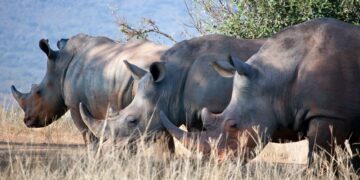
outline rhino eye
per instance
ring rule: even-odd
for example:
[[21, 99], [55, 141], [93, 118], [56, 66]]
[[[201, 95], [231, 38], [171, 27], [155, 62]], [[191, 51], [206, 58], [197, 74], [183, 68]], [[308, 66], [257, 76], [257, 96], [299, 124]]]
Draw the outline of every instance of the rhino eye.
[[133, 128], [137, 126], [138, 122], [138, 121], [135, 117], [131, 116], [128, 116], [126, 119], [128, 127], [131, 128]]
[[42, 92], [41, 90], [36, 90], [35, 93], [36, 95], [41, 96]]

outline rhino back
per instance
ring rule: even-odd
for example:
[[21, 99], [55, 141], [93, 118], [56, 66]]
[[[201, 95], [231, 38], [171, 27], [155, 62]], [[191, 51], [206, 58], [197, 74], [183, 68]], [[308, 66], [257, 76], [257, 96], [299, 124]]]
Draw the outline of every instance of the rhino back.
[[286, 29], [282, 32], [274, 36], [265, 43], [256, 55], [253, 56], [248, 62], [259, 70], [264, 77], [259, 83], [262, 88], [264, 94], [267, 94], [270, 99], [278, 99], [274, 104], [274, 112], [276, 112], [279, 122], [282, 126], [289, 127], [296, 129], [307, 120], [317, 116], [323, 116], [334, 117], [351, 121], [360, 118], [360, 87], [356, 85], [360, 83], [360, 50], [360, 27], [342, 22], [332, 19], [324, 18], [306, 22]]
[[77, 45], [80, 37], [82, 42], [81, 48], [78, 48], [74, 57], [68, 68], [64, 82], [64, 97], [66, 105], [71, 109], [77, 109], [80, 102], [85, 103], [95, 118], [104, 118], [107, 108], [111, 107], [116, 110], [124, 108], [123, 100], [130, 94], [125, 94], [132, 83], [132, 78], [130, 73], [124, 65], [123, 60], [127, 60], [132, 63], [144, 68], [148, 68], [151, 63], [160, 59], [160, 55], [165, 51], [166, 47], [154, 44], [147, 41], [133, 41], [123, 44], [114, 41], [104, 37], [95, 37], [80, 35], [82, 36], [76, 36], [70, 39], [69, 43], [73, 42]]
[[358, 120], [360, 117], [360, 86], [357, 85], [360, 84], [360, 27], [335, 20], [329, 19], [325, 19], [315, 31], [311, 48], [299, 67], [297, 74], [297, 83], [295, 86], [294, 96], [301, 100], [302, 106], [309, 109], [308, 118], [319, 116], [327, 116], [347, 120], [358, 125], [352, 126], [360, 129], [360, 123]]

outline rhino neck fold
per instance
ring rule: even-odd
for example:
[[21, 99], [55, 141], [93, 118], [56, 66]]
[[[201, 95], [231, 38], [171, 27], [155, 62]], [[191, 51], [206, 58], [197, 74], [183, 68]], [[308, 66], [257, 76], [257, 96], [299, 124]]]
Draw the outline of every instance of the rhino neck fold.
[[[174, 124], [179, 125], [179, 126], [184, 124], [184, 125], [192, 123], [190, 119], [186, 119], [186, 113], [184, 101], [184, 92], [185, 86], [190, 68], [194, 62], [193, 60], [186, 65], [176, 69], [178, 69], [178, 71], [173, 71], [174, 76], [172, 76], [176, 79], [179, 79], [179, 81], [173, 81], [168, 84], [179, 84], [177, 85], [171, 86], [170, 91], [171, 93], [169, 98], [168, 96], [167, 112], [169, 112], [169, 116], [171, 114], [170, 119]], [[181, 66], [182, 65], [176, 64], [175, 67]], [[168, 68], [166, 69], [170, 69], [172, 68]], [[173, 70], [175, 69], [174, 67]]]
[[77, 53], [75, 51], [71, 56], [70, 60], [64, 63], [67, 63], [64, 66], [64, 70], [61, 77], [60, 81], [61, 85], [60, 90], [61, 88], [61, 100], [65, 105], [66, 107], [64, 92], [64, 86], [65, 80], [67, 73], [68, 69], [74, 58]]

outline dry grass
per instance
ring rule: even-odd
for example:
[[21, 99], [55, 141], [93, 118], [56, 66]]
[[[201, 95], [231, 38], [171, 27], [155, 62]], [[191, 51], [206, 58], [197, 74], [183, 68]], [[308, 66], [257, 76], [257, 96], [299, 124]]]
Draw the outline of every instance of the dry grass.
[[316, 179], [358, 179], [349, 165], [349, 153], [338, 149], [336, 162], [339, 168], [337, 175], [334, 174], [333, 166], [322, 159], [321, 155], [317, 155], [312, 167], [308, 168], [304, 163], [304, 157], [307, 153], [306, 141], [290, 144], [272, 144], [266, 147], [259, 156], [249, 163], [244, 164], [241, 158], [226, 158], [221, 162], [213, 155], [205, 159], [201, 153], [195, 152], [191, 153], [182, 148], [180, 144], [176, 143], [177, 149], [175, 155], [171, 155], [167, 152], [162, 150], [164, 146], [160, 143], [149, 145], [139, 141], [136, 155], [132, 154], [127, 150], [115, 150], [107, 152], [98, 157], [84, 146], [80, 134], [73, 125], [70, 118], [66, 116], [48, 127], [39, 129], [27, 129], [21, 120], [23, 115], [20, 110], [12, 108], [6, 111], [0, 107], [0, 179]]

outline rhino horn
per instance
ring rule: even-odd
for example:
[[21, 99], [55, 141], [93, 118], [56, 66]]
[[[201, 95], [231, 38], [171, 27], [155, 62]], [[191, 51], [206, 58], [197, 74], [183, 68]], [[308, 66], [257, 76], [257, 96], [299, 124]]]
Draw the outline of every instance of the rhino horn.
[[171, 122], [170, 121], [165, 114], [161, 111], [160, 114], [160, 119], [163, 125], [168, 132], [177, 139], [181, 142], [187, 147], [191, 147], [193, 148], [195, 147], [190, 145], [195, 142], [199, 142], [199, 144], [197, 144], [197, 149], [205, 153], [209, 153], [211, 149], [209, 145], [204, 139], [205, 138], [201, 137], [200, 133], [190, 132], [186, 132], [182, 130], [176, 126]]
[[203, 108], [201, 112], [201, 117], [203, 125], [206, 128], [217, 127], [220, 122], [221, 124], [221, 118], [219, 118], [220, 115], [215, 114], [211, 112], [206, 108]]
[[160, 114], [160, 119], [163, 125], [170, 134], [176, 138], [180, 140], [181, 140], [185, 137], [187, 136], [187, 132], [186, 132], [182, 130], [176, 126], [171, 122], [170, 121], [165, 114], [161, 111]]
[[92, 133], [98, 138], [105, 137], [105, 139], [109, 137], [109, 129], [108, 125], [107, 120], [99, 120], [92, 117], [92, 116], [86, 107], [83, 103], [80, 103], [79, 105], [79, 109], [81, 117], [83, 121]]
[[18, 91], [14, 85], [11, 86], [11, 91], [13, 96], [15, 99], [19, 104], [22, 108], [24, 108], [23, 105], [24, 97], [25, 99], [25, 94], [22, 93]]
[[39, 42], [39, 46], [41, 50], [45, 53], [50, 60], [55, 60], [57, 55], [57, 52], [51, 49], [47, 39], [41, 39]]

